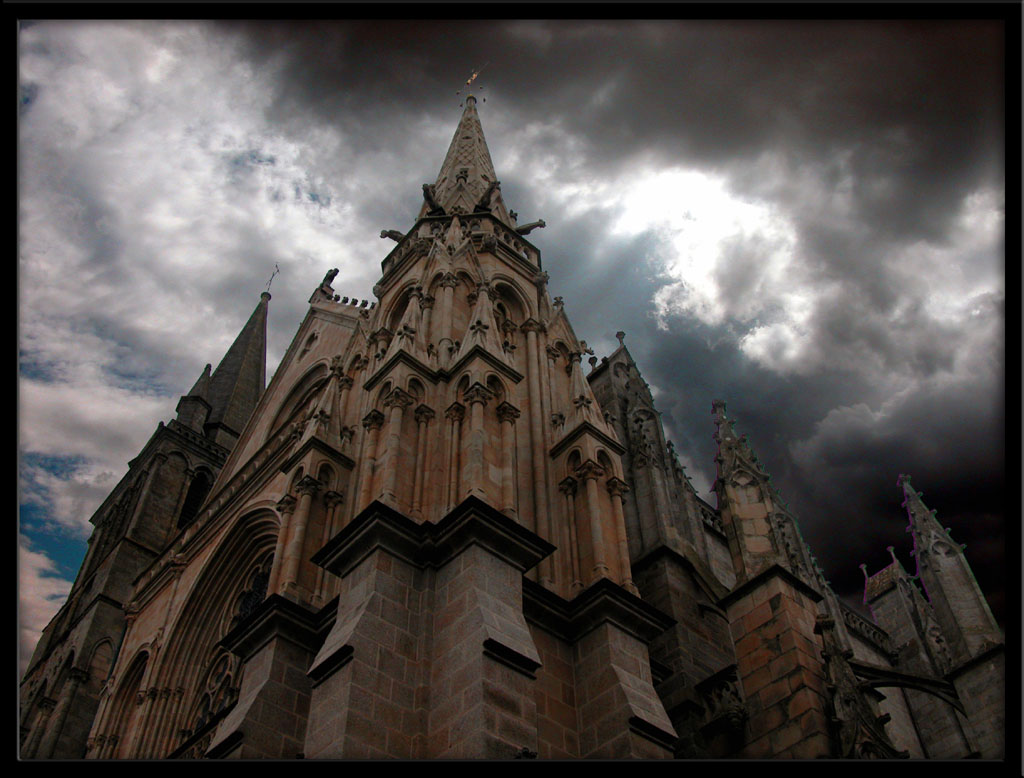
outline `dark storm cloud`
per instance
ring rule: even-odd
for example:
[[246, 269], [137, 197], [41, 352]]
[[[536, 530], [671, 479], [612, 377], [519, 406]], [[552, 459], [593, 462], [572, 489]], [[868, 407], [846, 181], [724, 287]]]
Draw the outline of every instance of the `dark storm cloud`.
[[[483, 63], [481, 117], [506, 201], [526, 221], [544, 218], [548, 228], [531, 233], [578, 338], [610, 351], [618, 329], [651, 386], [677, 448], [706, 486], [714, 480], [711, 399], [723, 398], [799, 519], [804, 535], [842, 596], [858, 603], [862, 560], [874, 571], [888, 563], [887, 544], [912, 568], [896, 476], [906, 470], [968, 550], [986, 590], [998, 597], [1005, 550], [997, 543], [1003, 515], [1002, 376], [1002, 242], [979, 217], [999, 211], [1003, 179], [1002, 29], [997, 23], [963, 21], [910, 23], [688, 22], [258, 22], [199, 25], [194, 32], [204, 45], [184, 49], [211, 93], [191, 105], [188, 73], [174, 77], [183, 114], [223, 105], [246, 116], [233, 143], [187, 137], [219, 165], [181, 211], [188, 233], [165, 229], [165, 244], [198, 236], [217, 260], [195, 275], [186, 262], [149, 262], [139, 239], [152, 225], [118, 224], [109, 196], [96, 196], [110, 174], [103, 154], [80, 154], [66, 179], [52, 186], [79, 204], [51, 222], [75, 224], [105, 298], [89, 285], [90, 307], [118, 307], [118, 277], [134, 279], [130, 294], [143, 298], [156, 288], [188, 288], [186, 316], [208, 323], [203, 355], [127, 315], [115, 342], [137, 351], [130, 373], [185, 392], [206, 361], [216, 361], [252, 310], [254, 294], [280, 261], [268, 326], [271, 369], [300, 322], [310, 290], [330, 266], [344, 268], [335, 288], [343, 295], [367, 297], [391, 243], [377, 238], [380, 228], [408, 229], [420, 204], [420, 184], [434, 180], [458, 117], [456, 89]], [[676, 168], [719, 177], [738, 202], [771, 205], [768, 222], [785, 225], [794, 242], [785, 252], [760, 230], [724, 235], [709, 273], [718, 319], [658, 307], [654, 295], [671, 283], [698, 283], [669, 273], [672, 245], [654, 226], [629, 235], [610, 229], [628, 205], [614, 190]], [[771, 360], [742, 341], [759, 325], [793, 324], [795, 304], [806, 304], [794, 357]], [[54, 83], [25, 84], [29, 119], [37, 115]], [[65, 56], [62, 42], [43, 35], [31, 47], [41, 56]], [[260, 204], [286, 202], [294, 213], [285, 230]], [[297, 239], [326, 218], [335, 243]], [[596, 182], [609, 184], [611, 192], [564, 194]], [[686, 192], [663, 191], [660, 200], [674, 205]], [[115, 228], [105, 233], [86, 229], [107, 219]], [[153, 166], [167, 178], [176, 159]], [[41, 408], [71, 407], [60, 395]]]

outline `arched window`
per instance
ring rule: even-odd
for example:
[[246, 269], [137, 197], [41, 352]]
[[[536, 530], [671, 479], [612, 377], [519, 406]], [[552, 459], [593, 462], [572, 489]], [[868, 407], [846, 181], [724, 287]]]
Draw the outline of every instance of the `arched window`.
[[[214, 654], [201, 689], [201, 694], [192, 721], [191, 732], [193, 736], [211, 728], [212, 723], [223, 715], [228, 708], [233, 706], [237, 699], [238, 691], [236, 680], [239, 674], [240, 659], [220, 646]], [[205, 750], [209, 743], [209, 736], [202, 739], [205, 743], [199, 751]], [[197, 757], [200, 754], [190, 754]]]
[[199, 470], [194, 477], [187, 493], [177, 524], [179, 530], [188, 526], [195, 518], [203, 502], [209, 493], [212, 486], [212, 477], [206, 470]]

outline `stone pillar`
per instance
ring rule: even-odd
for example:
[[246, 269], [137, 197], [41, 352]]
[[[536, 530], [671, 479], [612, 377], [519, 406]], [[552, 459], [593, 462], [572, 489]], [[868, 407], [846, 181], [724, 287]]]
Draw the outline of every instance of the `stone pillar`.
[[575, 502], [575, 497], [579, 483], [572, 476], [568, 476], [559, 483], [559, 489], [565, 497], [565, 508], [566, 522], [564, 543], [566, 548], [570, 551], [571, 577], [571, 591], [575, 593], [583, 589], [582, 577], [580, 572], [579, 551], [579, 546], [576, 523]]
[[44, 732], [46, 731], [49, 720], [57, 704], [55, 700], [43, 697], [37, 703], [40, 711], [33, 730], [27, 744], [22, 753], [22, 758], [44, 758], [40, 755], [37, 755], [42, 739]]
[[629, 489], [627, 484], [622, 480], [613, 476], [606, 483], [611, 499], [619, 561], [623, 587], [632, 593], [640, 595], [632, 579], [632, 571], [625, 528], [623, 501], [623, 496]]
[[210, 758], [273, 759], [294, 759], [303, 753], [303, 741], [310, 704], [310, 687], [306, 671], [321, 639], [315, 614], [301, 605], [272, 593], [263, 604], [224, 638], [223, 644], [243, 660], [242, 680], [237, 703], [218, 726], [207, 753]]
[[487, 500], [487, 491], [485, 487], [486, 468], [484, 459], [485, 449], [484, 408], [493, 395], [485, 386], [475, 382], [465, 391], [463, 399], [470, 404], [470, 430], [469, 430], [466, 460], [463, 464], [463, 475], [461, 489], [456, 498], [472, 495]]
[[[325, 492], [323, 497], [326, 510], [323, 531], [319, 547], [325, 545], [335, 532], [336, 517], [344, 498], [342, 493], [333, 490]], [[318, 606], [323, 604], [325, 598], [322, 591], [324, 583], [324, 569], [318, 566], [317, 571], [313, 602]]]
[[160, 758], [164, 755], [161, 751], [162, 734], [170, 705], [171, 690], [168, 686], [161, 689], [154, 688], [155, 700], [150, 721], [145, 725], [145, 736], [138, 749], [139, 755], [144, 758]]
[[414, 478], [412, 508], [412, 516], [421, 517], [424, 479], [429, 471], [429, 464], [427, 460], [428, 424], [434, 417], [434, 411], [425, 405], [421, 405], [416, 409], [414, 417], [417, 423], [416, 456], [414, 467]]
[[[88, 680], [88, 674], [83, 670], [76, 668], [70, 668], [65, 690], [62, 690], [60, 703], [56, 706], [54, 717], [55, 723], [50, 729], [48, 736], [41, 744], [39, 758], [53, 759], [69, 713], [72, 708], [77, 691], [81, 683]], [[73, 756], [77, 758], [77, 753]]]
[[305, 749], [306, 758], [510, 758], [525, 751], [537, 752], [535, 675], [539, 660], [522, 611], [522, 572], [554, 548], [480, 500], [469, 497], [437, 524], [417, 523], [379, 502], [373, 503], [313, 558], [342, 580], [337, 617], [309, 671], [313, 691]]
[[324, 485], [316, 478], [306, 475], [297, 483], [297, 489], [300, 495], [295, 513], [291, 522], [290, 536], [285, 548], [281, 587], [282, 591], [294, 590], [298, 583], [298, 577], [303, 555], [305, 536], [309, 521], [310, 510], [314, 496]]
[[402, 423], [405, 409], [412, 403], [414, 398], [402, 389], [396, 387], [384, 398], [384, 406], [390, 409], [389, 416], [388, 435], [385, 453], [386, 459], [383, 475], [383, 493], [382, 498], [397, 508], [397, 500], [396, 489], [399, 464], [401, 457], [402, 431]]
[[445, 415], [450, 422], [449, 434], [447, 507], [453, 507], [458, 499], [459, 491], [460, 469], [461, 435], [461, 426], [465, 413], [465, 407], [457, 401], [448, 408]]
[[818, 614], [816, 605], [823, 597], [783, 567], [774, 565], [740, 585], [720, 601], [719, 605], [727, 614], [736, 651], [737, 671], [748, 715], [745, 744], [738, 756], [749, 758], [794, 758], [805, 759], [832, 756], [826, 681], [815, 628]]
[[507, 402], [502, 402], [496, 409], [501, 426], [501, 455], [502, 459], [501, 478], [501, 511], [513, 518], [517, 516], [515, 492], [516, 481], [515, 456], [516, 449], [515, 432], [515, 420], [521, 415], [519, 410]]
[[432, 314], [435, 298], [427, 294], [423, 294], [420, 298], [421, 318], [421, 328], [423, 332], [424, 349], [432, 342], [431, 337], [431, 324]]
[[[538, 347], [537, 334], [542, 330], [542, 324], [530, 318], [520, 326], [527, 336], [527, 364], [530, 413], [532, 479], [534, 492], [534, 529], [541, 537], [550, 538], [550, 515], [548, 502], [545, 465], [547, 458], [544, 443], [542, 421], [542, 398], [539, 378], [542, 367]], [[541, 563], [539, 572], [541, 581], [545, 586], [551, 587], [553, 583], [549, 559]]]
[[579, 757], [601, 759], [646, 758], [670, 758], [677, 735], [654, 688], [647, 644], [671, 624], [672, 620], [608, 579], [599, 579], [568, 603], [568, 622], [562, 629], [573, 644], [572, 654], [576, 709], [579, 737]]
[[609, 577], [610, 573], [607, 563], [607, 549], [600, 506], [597, 479], [604, 475], [604, 470], [592, 460], [587, 460], [576, 470], [576, 477], [586, 483], [587, 507], [594, 563], [592, 574], [592, 578]]
[[276, 504], [277, 511], [281, 516], [281, 521], [276, 542], [271, 572], [268, 584], [268, 592], [272, 593], [278, 590], [284, 563], [285, 547], [290, 527], [291, 517], [295, 510], [297, 502], [296, 497], [286, 493]]
[[365, 431], [364, 438], [361, 475], [360, 473], [358, 498], [353, 506], [353, 511], [358, 511], [370, 501], [376, 461], [376, 453], [379, 431], [384, 421], [384, 416], [381, 412], [374, 409], [365, 416], [362, 423]]
[[439, 362], [441, 367], [448, 367], [454, 352], [454, 343], [451, 336], [452, 330], [452, 317], [454, 302], [454, 289], [459, 283], [457, 277], [449, 272], [441, 279], [442, 295], [440, 337], [438, 342]]
[[348, 398], [350, 397], [351, 391], [354, 381], [352, 377], [348, 376], [340, 376], [338, 379], [339, 393], [339, 397], [337, 405], [339, 416], [339, 422], [343, 424], [344, 420], [346, 419]]

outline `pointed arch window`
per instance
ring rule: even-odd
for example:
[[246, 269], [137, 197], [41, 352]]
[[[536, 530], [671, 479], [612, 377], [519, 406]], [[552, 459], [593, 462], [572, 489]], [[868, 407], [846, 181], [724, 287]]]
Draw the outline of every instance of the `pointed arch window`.
[[195, 475], [186, 495], [177, 525], [178, 530], [185, 528], [193, 522], [203, 502], [209, 493], [213, 483], [211, 475], [207, 471], [200, 469]]

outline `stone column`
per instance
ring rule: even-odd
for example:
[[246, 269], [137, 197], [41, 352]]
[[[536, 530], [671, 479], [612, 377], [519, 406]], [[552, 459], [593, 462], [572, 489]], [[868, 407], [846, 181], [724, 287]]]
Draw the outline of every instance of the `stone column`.
[[374, 409], [365, 416], [362, 423], [365, 430], [362, 461], [362, 471], [360, 476], [358, 497], [353, 506], [353, 515], [358, 512], [368, 504], [372, 496], [372, 488], [376, 458], [376, 452], [380, 428], [383, 424], [385, 417], [381, 412]]
[[129, 750], [127, 755], [131, 758], [147, 758], [152, 756], [145, 751], [145, 745], [157, 702], [159, 691], [158, 687], [150, 687], [144, 691], [140, 690], [141, 704], [145, 708], [139, 715], [134, 732], [126, 732], [125, 737], [130, 739]]
[[383, 504], [375, 504], [314, 558], [342, 580], [337, 617], [308, 672], [313, 687], [305, 746], [306, 758], [510, 758], [525, 751], [537, 753], [536, 671], [541, 662], [523, 613], [523, 572], [554, 548], [476, 497], [469, 497], [437, 524], [414, 522]]
[[169, 714], [171, 690], [168, 686], [157, 691], [157, 700], [155, 704], [151, 723], [146, 728], [147, 734], [139, 753], [146, 758], [162, 758], [165, 754], [161, 751], [162, 741], [162, 734]]
[[424, 349], [432, 342], [431, 337], [431, 328], [432, 310], [435, 302], [435, 298], [427, 294], [423, 294], [420, 298], [421, 318], [421, 328], [423, 332]]
[[594, 566], [592, 572], [593, 578], [609, 577], [609, 569], [607, 565], [607, 550], [600, 506], [597, 479], [604, 475], [603, 469], [592, 460], [587, 460], [576, 470], [576, 477], [586, 482], [587, 508], [594, 561]]
[[339, 415], [339, 422], [343, 424], [346, 417], [348, 399], [350, 395], [350, 391], [354, 383], [353, 377], [348, 376], [341, 376], [338, 378], [339, 392], [339, 397], [337, 405]]
[[441, 281], [442, 293], [441, 320], [441, 330], [438, 344], [439, 362], [442, 367], [447, 367], [450, 363], [453, 353], [453, 341], [451, 337], [452, 327], [452, 317], [454, 301], [454, 289], [459, 283], [457, 277], [450, 272], [445, 274]]
[[390, 408], [388, 436], [385, 454], [387, 458], [384, 466], [383, 481], [383, 493], [382, 498], [393, 506], [398, 508], [396, 491], [399, 462], [401, 458], [402, 424], [405, 409], [413, 402], [414, 398], [402, 389], [396, 387], [384, 398], [384, 407]]
[[78, 668], [70, 668], [66, 685], [67, 689], [62, 691], [60, 702], [56, 708], [55, 723], [50, 730], [50, 735], [40, 748], [40, 758], [53, 758], [55, 752], [79, 686], [82, 682], [88, 680], [88, 673]]
[[278, 502], [276, 506], [278, 512], [281, 516], [281, 521], [276, 542], [271, 574], [268, 583], [268, 593], [276, 592], [281, 578], [284, 560], [284, 552], [291, 521], [291, 517], [294, 512], [297, 502], [296, 497], [286, 493]]
[[515, 458], [516, 447], [515, 434], [515, 420], [521, 415], [519, 410], [507, 402], [501, 402], [496, 409], [501, 426], [501, 455], [502, 459], [501, 478], [501, 511], [510, 517], [517, 518], [515, 494], [516, 479]]
[[[323, 496], [326, 512], [322, 536], [319, 548], [323, 547], [335, 533], [335, 526], [336, 516], [344, 498], [342, 493], [332, 490], [326, 492]], [[318, 566], [314, 594], [314, 605], [322, 605], [325, 598], [322, 591], [324, 578], [324, 569]]]
[[46, 731], [49, 720], [56, 706], [57, 702], [52, 699], [44, 697], [38, 701], [38, 706], [40, 710], [34, 729], [22, 754], [23, 758], [39, 758], [36, 753], [39, 749], [43, 734]]
[[297, 483], [297, 489], [300, 495], [291, 526], [290, 537], [286, 545], [285, 549], [281, 588], [286, 590], [297, 585], [300, 566], [302, 560], [306, 529], [307, 529], [313, 497], [324, 485], [316, 478], [306, 475]]
[[570, 552], [571, 576], [571, 589], [573, 593], [577, 592], [583, 589], [582, 577], [580, 572], [579, 551], [575, 513], [575, 496], [577, 492], [578, 484], [577, 480], [570, 475], [559, 483], [559, 489], [565, 497], [565, 514], [567, 518], [565, 532], [567, 536], [564, 541]]
[[427, 430], [429, 423], [434, 417], [434, 411], [425, 405], [421, 405], [416, 409], [414, 417], [417, 423], [416, 458], [414, 468], [414, 477], [412, 511], [412, 515], [420, 517], [422, 505], [424, 479], [429, 470], [427, 459]]
[[448, 510], [453, 507], [458, 500], [459, 494], [460, 464], [461, 434], [461, 426], [465, 413], [465, 408], [461, 403], [455, 402], [446, 410], [446, 417], [451, 422], [448, 437], [449, 441], [447, 506]]
[[[539, 354], [537, 334], [542, 330], [542, 324], [530, 318], [520, 326], [527, 336], [527, 357], [528, 385], [530, 408], [531, 455], [534, 495], [534, 532], [546, 539], [550, 537], [550, 518], [545, 475], [546, 454], [544, 447], [542, 420], [542, 400], [539, 376], [542, 368]], [[539, 568], [541, 583], [550, 587], [553, 583], [550, 568], [550, 559], [541, 560]]]
[[465, 391], [463, 399], [470, 404], [470, 428], [468, 437], [467, 454], [463, 467], [462, 490], [457, 495], [458, 501], [465, 496], [472, 495], [486, 500], [485, 476], [486, 472], [484, 459], [485, 451], [484, 407], [494, 395], [480, 383], [474, 383]]
[[623, 504], [624, 495], [629, 489], [628, 485], [622, 480], [613, 476], [605, 483], [611, 498], [619, 562], [621, 570], [622, 584], [629, 592], [640, 595], [632, 579], [632, 571], [625, 528], [625, 524]]

